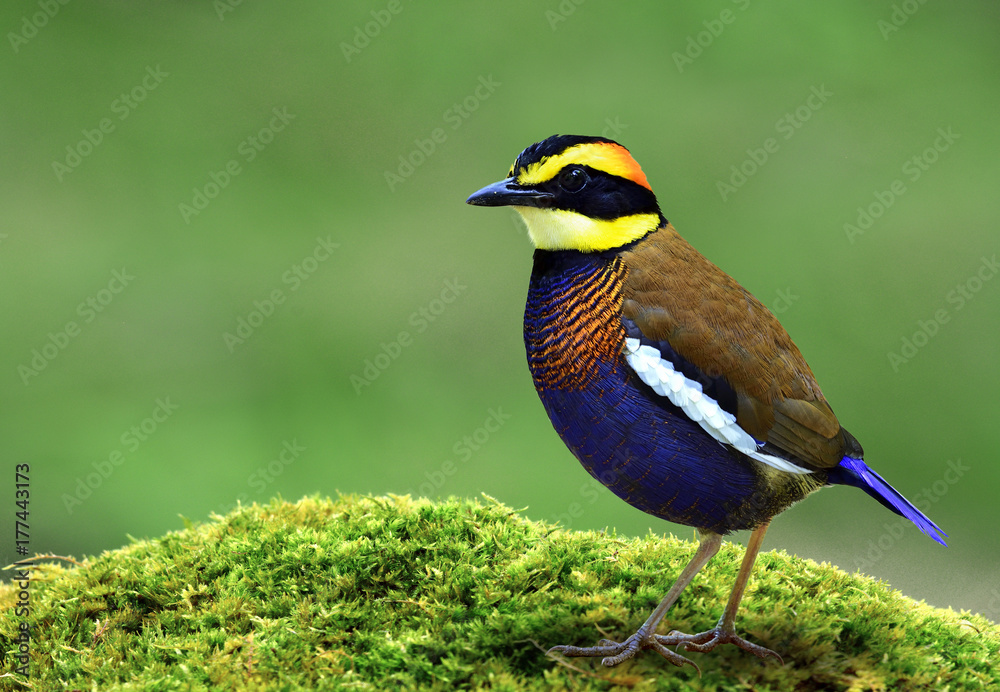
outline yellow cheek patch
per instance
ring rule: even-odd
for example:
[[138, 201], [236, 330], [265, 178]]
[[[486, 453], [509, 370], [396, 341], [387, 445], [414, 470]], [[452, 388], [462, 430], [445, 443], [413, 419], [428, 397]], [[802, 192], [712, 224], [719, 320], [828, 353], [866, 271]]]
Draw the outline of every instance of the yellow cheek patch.
[[529, 236], [536, 247], [543, 250], [575, 250], [583, 252], [594, 252], [617, 248], [639, 239], [658, 227], [660, 222], [658, 214], [641, 214], [621, 217], [611, 220], [594, 219], [572, 211], [514, 206], [527, 223]]
[[535, 185], [551, 180], [566, 166], [571, 164], [584, 165], [603, 172], [630, 180], [650, 190], [650, 186], [639, 165], [624, 147], [606, 142], [578, 144], [555, 156], [547, 157], [522, 169], [517, 178], [517, 183], [524, 186]]

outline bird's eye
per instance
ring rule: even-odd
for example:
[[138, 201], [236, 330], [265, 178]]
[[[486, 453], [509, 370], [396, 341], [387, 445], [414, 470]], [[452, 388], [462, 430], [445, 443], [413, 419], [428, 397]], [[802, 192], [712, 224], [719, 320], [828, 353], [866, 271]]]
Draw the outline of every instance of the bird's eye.
[[560, 173], [559, 178], [559, 183], [562, 188], [568, 192], [574, 193], [582, 189], [589, 181], [589, 176], [586, 171], [581, 168], [574, 167], [568, 168]]

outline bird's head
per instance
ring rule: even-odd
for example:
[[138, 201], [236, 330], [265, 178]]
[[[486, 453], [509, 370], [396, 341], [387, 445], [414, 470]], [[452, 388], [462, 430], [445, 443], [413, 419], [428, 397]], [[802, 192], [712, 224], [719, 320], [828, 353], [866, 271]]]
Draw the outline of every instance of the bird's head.
[[545, 250], [572, 250], [592, 252], [617, 248], [639, 239], [665, 223], [656, 199], [643, 172], [626, 148], [611, 140], [599, 137], [555, 135], [525, 149], [517, 158], [505, 179], [485, 187], [469, 197], [467, 203], [480, 206], [512, 206], [524, 218], [531, 239], [537, 248]]

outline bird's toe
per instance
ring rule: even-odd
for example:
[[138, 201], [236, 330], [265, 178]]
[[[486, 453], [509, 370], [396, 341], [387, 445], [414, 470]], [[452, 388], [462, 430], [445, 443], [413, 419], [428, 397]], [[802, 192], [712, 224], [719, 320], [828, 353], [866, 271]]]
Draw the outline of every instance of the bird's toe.
[[763, 660], [773, 656], [780, 665], [784, 663], [782, 657], [772, 650], [746, 640], [732, 632], [719, 627], [696, 634], [686, 634], [676, 631], [672, 631], [667, 635], [655, 635], [660, 644], [667, 646], [673, 646], [682, 645], [686, 651], [701, 652], [707, 652], [722, 644], [732, 644], [743, 650], [755, 655]]
[[700, 668], [691, 660], [667, 648], [661, 642], [663, 637], [659, 635], [648, 635], [638, 632], [622, 642], [616, 642], [602, 638], [596, 646], [588, 647], [579, 647], [567, 645], [555, 646], [548, 650], [549, 655], [556, 653], [571, 657], [602, 657], [602, 664], [607, 667], [612, 667], [632, 658], [640, 651], [646, 649], [653, 649], [671, 663], [679, 667], [688, 664], [700, 672]]

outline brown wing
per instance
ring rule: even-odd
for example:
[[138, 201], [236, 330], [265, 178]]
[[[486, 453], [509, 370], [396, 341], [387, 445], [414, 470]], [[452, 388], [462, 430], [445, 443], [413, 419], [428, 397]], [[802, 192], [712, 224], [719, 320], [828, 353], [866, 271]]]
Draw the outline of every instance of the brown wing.
[[722, 376], [737, 394], [737, 423], [758, 440], [770, 442], [813, 468], [833, 468], [857, 442], [842, 429], [803, 357], [775, 316], [732, 278], [701, 255], [667, 223], [621, 256], [629, 271], [623, 289], [623, 315], [634, 322], [645, 336], [655, 341], [667, 341], [675, 351], [709, 377]]

